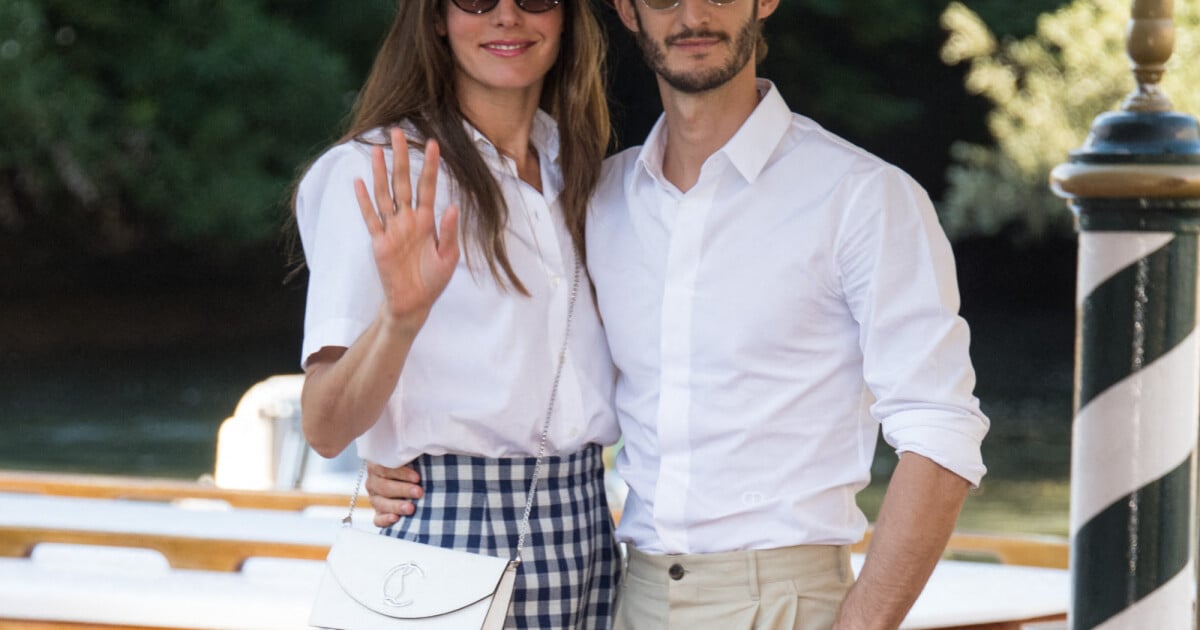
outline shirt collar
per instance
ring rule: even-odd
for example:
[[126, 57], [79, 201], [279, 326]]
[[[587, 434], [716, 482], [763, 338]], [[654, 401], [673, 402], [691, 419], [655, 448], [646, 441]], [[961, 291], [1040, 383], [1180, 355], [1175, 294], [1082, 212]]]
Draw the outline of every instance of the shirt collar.
[[792, 121], [792, 113], [776, 87], [768, 80], [758, 79], [757, 86], [759, 93], [763, 95], [758, 105], [739, 130], [721, 150], [747, 181], [753, 183], [761, 173], [774, 150], [786, 133]]
[[662, 172], [667, 136], [666, 130], [665, 115], [660, 115], [647, 137], [638, 154], [636, 164], [641, 167], [640, 171], [649, 175], [661, 185], [665, 186], [667, 181]]
[[[559, 159], [560, 144], [557, 124], [551, 116], [539, 108], [535, 112], [531, 133], [530, 141], [542, 159], [551, 163], [557, 163]], [[484, 153], [486, 158], [500, 160], [500, 154], [492, 142], [464, 117], [463, 122], [464, 128], [474, 143], [482, 149], [487, 149]]]
[[[786, 133], [792, 121], [792, 113], [776, 87], [770, 80], [757, 79], [756, 86], [761, 97], [759, 104], [735, 134], [717, 153], [723, 153], [729, 161], [748, 182], [753, 183], [761, 173], [774, 149]], [[637, 162], [646, 173], [661, 183], [666, 181], [662, 173], [662, 168], [667, 138], [665, 115], [660, 117], [650, 132], [638, 155]]]

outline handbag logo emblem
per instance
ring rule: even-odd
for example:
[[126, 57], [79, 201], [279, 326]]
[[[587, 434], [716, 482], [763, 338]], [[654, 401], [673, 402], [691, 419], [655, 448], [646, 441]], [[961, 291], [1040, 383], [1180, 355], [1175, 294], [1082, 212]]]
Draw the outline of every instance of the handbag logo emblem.
[[405, 607], [414, 603], [412, 599], [405, 599], [406, 581], [410, 576], [414, 579], [423, 579], [425, 575], [423, 570], [415, 562], [407, 562], [396, 566], [389, 571], [384, 580], [384, 604], [395, 607]]

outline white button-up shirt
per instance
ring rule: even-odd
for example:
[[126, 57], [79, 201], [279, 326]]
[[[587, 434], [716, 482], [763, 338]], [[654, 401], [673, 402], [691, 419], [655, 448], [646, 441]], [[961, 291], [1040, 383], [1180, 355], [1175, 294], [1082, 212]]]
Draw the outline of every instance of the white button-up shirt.
[[969, 332], [957, 312], [959, 304], [952, 253], [924, 190], [901, 171], [791, 112], [771, 83], [760, 82], [761, 103], [733, 138], [706, 161], [695, 186], [683, 194], [662, 175], [666, 130], [661, 118], [643, 146], [610, 158], [587, 227], [588, 262], [618, 375], [615, 405], [625, 440], [617, 468], [631, 488], [617, 535], [651, 553], [699, 553], [812, 544], [844, 544], [859, 541], [867, 524], [854, 495], [868, 483], [878, 427], [896, 451], [920, 453], [977, 485], [984, 473], [979, 446], [989, 424], [972, 393], [975, 379], [968, 354]]
[[[531, 296], [498, 287], [480, 254], [463, 258], [412, 345], [397, 386], [378, 422], [357, 441], [359, 453], [372, 461], [395, 467], [421, 454], [457, 453], [491, 457], [536, 455], [565, 326], [576, 258], [558, 200], [563, 184], [558, 159], [558, 138], [554, 120], [539, 110], [531, 139], [539, 154], [543, 192], [520, 181], [513, 160], [500, 155], [487, 138], [469, 126], [468, 130], [499, 184], [510, 212], [505, 237], [511, 265]], [[325, 346], [349, 347], [370, 325], [384, 299], [369, 237], [355, 198], [352, 181], [359, 176], [371, 185], [369, 146], [352, 140], [330, 149], [315, 162], [298, 187], [297, 218], [310, 274], [301, 362]], [[585, 277], [582, 273], [568, 347], [548, 439], [547, 455], [573, 453], [589, 443], [612, 444], [619, 435], [612, 409], [613, 366]], [[439, 174], [435, 213], [439, 218], [455, 197], [449, 172], [442, 168]], [[409, 166], [414, 188], [423, 163], [421, 151], [411, 149]], [[386, 141], [379, 130], [368, 135], [375, 141]]]

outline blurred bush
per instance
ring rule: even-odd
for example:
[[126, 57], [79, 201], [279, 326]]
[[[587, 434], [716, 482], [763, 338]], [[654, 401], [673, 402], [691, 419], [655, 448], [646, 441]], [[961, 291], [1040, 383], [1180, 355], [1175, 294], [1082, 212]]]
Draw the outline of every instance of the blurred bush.
[[[396, 0], [356, 0], [354, 6], [299, 0], [0, 0], [0, 263], [38, 256], [86, 260], [113, 254], [178, 247], [205, 254], [271, 245], [286, 212], [288, 189], [301, 166], [334, 137], [393, 14]], [[953, 31], [948, 51], [962, 32], [993, 43], [989, 52], [957, 56], [973, 68], [1010, 63], [1011, 54], [993, 40], [1032, 33], [1036, 14], [1061, 5], [1064, 0], [972, 0], [971, 5], [983, 21], [962, 7], [946, 9], [946, 0], [878, 0], [867, 4], [837, 0], [787, 0], [766, 24], [772, 51], [760, 73], [775, 80], [793, 107], [912, 172], [938, 198], [949, 144], [956, 139], [987, 142], [979, 119], [987, 103], [961, 90], [962, 69], [943, 65], [936, 55], [947, 35], [936, 23], [940, 14]], [[621, 103], [641, 103], [647, 129], [660, 110], [652, 77], [637, 83], [619, 66], [613, 90]], [[972, 144], [957, 147], [962, 166], [950, 175], [957, 182], [970, 180], [967, 171], [1005, 154]], [[957, 230], [966, 235], [995, 229], [963, 212], [956, 224], [986, 227]], [[632, 43], [618, 24], [613, 45], [630, 54]], [[976, 185], [989, 200], [997, 185]], [[646, 129], [633, 129], [629, 142], [640, 142]], [[611, 9], [600, 10], [607, 23], [616, 24]]]
[[[842, 0], [788, 0], [766, 21], [770, 52], [760, 72], [796, 95], [802, 110], [826, 124], [854, 136], [871, 137], [892, 133], [907, 125], [917, 124], [926, 127], [937, 122], [930, 119], [945, 114], [934, 84], [942, 72], [933, 55], [947, 35], [938, 25], [938, 17], [946, 8], [947, 0], [874, 0], [865, 3]], [[1004, 34], [1025, 34], [1031, 30], [1032, 23], [1041, 12], [1059, 7], [1065, 0], [975, 0], [972, 4], [992, 29]]]
[[[336, 45], [345, 33], [326, 20], [327, 38], [312, 36], [329, 14], [316, 3], [251, 0], [158, 0], [154, 1], [0, 0], [0, 234], [10, 243], [43, 243], [89, 255], [124, 252], [155, 243], [232, 250], [276, 238], [286, 204], [287, 189], [298, 168], [335, 135], [360, 79]], [[373, 48], [391, 16], [378, 3], [364, 2], [364, 10], [345, 12], [384, 20], [369, 32], [356, 34]]]
[[[994, 105], [987, 121], [995, 146], [961, 142], [952, 145], [953, 164], [947, 171], [949, 185], [941, 204], [942, 224], [952, 238], [1007, 233], [1019, 242], [1072, 234], [1074, 222], [1063, 201], [1052, 194], [1047, 185], [1050, 169], [1066, 160], [1069, 152], [1081, 146], [1096, 115], [1116, 108], [1135, 86], [1125, 48], [1131, 0], [1076, 0], [1069, 5], [1038, 20], [1036, 34], [1018, 40], [997, 38], [975, 12], [958, 1], [950, 4], [940, 19], [950, 34], [941, 54], [947, 64], [969, 63], [966, 88], [987, 98]], [[1175, 2], [1177, 43], [1162, 85], [1178, 111], [1200, 115], [1200, 2]]]

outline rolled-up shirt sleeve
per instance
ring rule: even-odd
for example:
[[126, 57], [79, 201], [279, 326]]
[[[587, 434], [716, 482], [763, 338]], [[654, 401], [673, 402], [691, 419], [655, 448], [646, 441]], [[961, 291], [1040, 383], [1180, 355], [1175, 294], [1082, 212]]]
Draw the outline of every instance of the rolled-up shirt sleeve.
[[369, 155], [365, 146], [351, 142], [336, 147], [317, 160], [303, 178], [298, 188], [296, 208], [297, 220], [309, 275], [301, 365], [306, 368], [309, 358], [323, 347], [349, 347], [369, 326], [384, 298], [373, 258], [370, 238], [357, 203], [353, 181], [360, 177], [371, 182]]
[[927, 195], [910, 177], [894, 167], [884, 166], [862, 179], [838, 236], [837, 253], [842, 289], [859, 328], [864, 378], [875, 399], [870, 412], [881, 424], [884, 438], [898, 453], [913, 452], [932, 460], [977, 486], [985, 473], [980, 447], [990, 425], [973, 393], [975, 377], [969, 354], [970, 335], [966, 322], [958, 315], [959, 298], [952, 252]]

